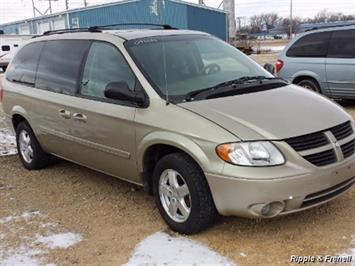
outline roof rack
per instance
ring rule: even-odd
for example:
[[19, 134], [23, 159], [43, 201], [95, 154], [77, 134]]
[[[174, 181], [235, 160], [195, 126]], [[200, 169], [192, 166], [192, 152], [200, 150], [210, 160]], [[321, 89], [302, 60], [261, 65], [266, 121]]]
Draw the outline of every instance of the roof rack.
[[68, 33], [85, 32], [101, 32], [101, 30], [92, 28], [76, 28], [74, 29], [66, 29], [52, 30], [44, 32], [43, 35], [48, 36], [46, 35], [61, 34]]
[[[127, 26], [149, 26], [158, 27], [161, 29], [168, 30], [172, 30], [179, 29], [166, 24], [165, 24], [143, 23], [123, 23], [119, 24], [114, 24], [108, 25], [94, 26], [86, 28], [65, 29], [53, 30], [47, 31], [42, 34], [45, 36], [56, 34], [72, 33], [83, 32], [102, 32], [102, 30], [117, 29], [118, 27]], [[42, 35], [38, 35], [33, 37], [34, 38], [39, 37]]]
[[307, 32], [323, 29], [333, 28], [337, 28], [340, 27], [338, 28], [344, 27], [355, 26], [355, 23], [348, 23], [350, 24], [340, 25], [328, 25], [320, 26], [316, 26], [310, 29], [305, 30], [305, 32]]
[[95, 26], [89, 27], [89, 30], [102, 30], [113, 29], [117, 29], [118, 27], [127, 26], [148, 26], [159, 27], [160, 29], [169, 30], [174, 30], [179, 29], [166, 24], [145, 23], [121, 23], [119, 24], [113, 24], [109, 25]]

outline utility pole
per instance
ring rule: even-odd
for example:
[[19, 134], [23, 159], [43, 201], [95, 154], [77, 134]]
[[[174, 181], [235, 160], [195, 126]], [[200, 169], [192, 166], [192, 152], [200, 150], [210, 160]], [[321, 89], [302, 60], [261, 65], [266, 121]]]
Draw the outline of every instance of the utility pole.
[[290, 39], [292, 39], [293, 31], [293, 0], [290, 0]]
[[65, 0], [65, 7], [67, 11], [69, 8], [69, 0]]
[[34, 2], [34, 0], [32, 0], [33, 16], [36, 17], [36, 10]]
[[87, 0], [84, 0], [84, 6], [87, 7]]

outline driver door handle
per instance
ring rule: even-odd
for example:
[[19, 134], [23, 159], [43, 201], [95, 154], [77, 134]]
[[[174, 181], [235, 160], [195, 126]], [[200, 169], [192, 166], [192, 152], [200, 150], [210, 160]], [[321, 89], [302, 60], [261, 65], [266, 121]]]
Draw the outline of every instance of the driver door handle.
[[78, 121], [85, 122], [87, 121], [87, 119], [86, 115], [79, 113], [74, 113], [73, 115], [73, 119]]

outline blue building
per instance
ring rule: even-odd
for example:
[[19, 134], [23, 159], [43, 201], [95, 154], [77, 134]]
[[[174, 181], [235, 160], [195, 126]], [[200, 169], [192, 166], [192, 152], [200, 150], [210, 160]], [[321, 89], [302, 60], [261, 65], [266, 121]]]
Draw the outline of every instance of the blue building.
[[92, 6], [84, 8], [70, 10], [63, 12], [0, 25], [0, 30], [3, 30], [5, 34], [41, 34], [47, 30], [82, 28], [88, 27], [121, 23], [147, 23], [166, 24], [181, 29], [197, 30], [207, 32], [216, 36], [224, 40], [228, 40], [228, 17], [225, 11], [220, 10], [190, 3], [179, 0], [126, 0], [107, 4]]

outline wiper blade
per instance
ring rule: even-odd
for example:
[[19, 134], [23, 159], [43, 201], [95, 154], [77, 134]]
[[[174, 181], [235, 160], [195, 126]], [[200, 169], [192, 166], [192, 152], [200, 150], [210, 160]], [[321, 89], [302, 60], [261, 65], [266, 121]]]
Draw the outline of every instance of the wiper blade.
[[[185, 99], [186, 101], [190, 101], [194, 99], [197, 95], [210, 91], [211, 93], [219, 89], [219, 88], [223, 88], [234, 85], [243, 84], [247, 82], [254, 81], [262, 83], [263, 80], [283, 80], [283, 79], [275, 77], [255, 76], [245, 76], [240, 78], [220, 83], [215, 85], [215, 86], [190, 92], [191, 93], [186, 94]], [[238, 88], [234, 88], [232, 89], [236, 89]]]
[[273, 77], [260, 76], [262, 75], [258, 76], [244, 76], [240, 78], [232, 80], [218, 84], [214, 87], [231, 86], [229, 85], [241, 84], [252, 81], [261, 82], [261, 84], [263, 80], [281, 80], [281, 78]]

